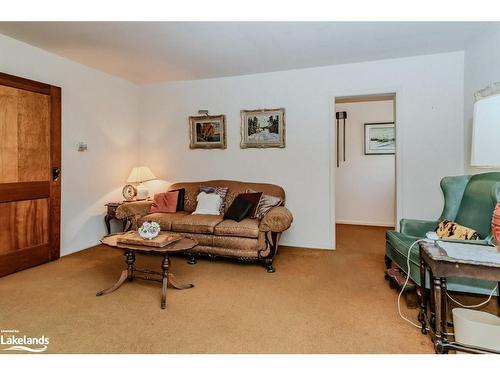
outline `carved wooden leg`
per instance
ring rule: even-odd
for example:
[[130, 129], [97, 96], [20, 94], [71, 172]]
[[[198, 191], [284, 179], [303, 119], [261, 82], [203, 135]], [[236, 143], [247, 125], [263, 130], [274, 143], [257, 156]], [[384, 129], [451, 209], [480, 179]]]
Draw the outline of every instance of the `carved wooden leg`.
[[122, 222], [123, 232], [126, 232], [130, 230], [132, 226], [132, 221], [128, 218], [124, 218]]
[[266, 259], [265, 261], [266, 271], [269, 273], [274, 273], [275, 271], [275, 269], [272, 264], [273, 260], [271, 259]]
[[[448, 343], [447, 326], [448, 328], [447, 303], [448, 302], [447, 295], [447, 278], [440, 278], [441, 284], [441, 339], [442, 343], [446, 344]], [[448, 347], [444, 347], [442, 350], [443, 355], [448, 353]]]
[[112, 218], [113, 217], [109, 215], [105, 215], [104, 219], [107, 231], [107, 234], [110, 235], [111, 233], [111, 229], [110, 222]]
[[169, 274], [168, 270], [169, 268], [169, 263], [168, 254], [165, 254], [162, 263], [161, 267], [162, 271], [162, 287], [161, 308], [165, 309], [167, 305], [166, 298], [168, 282], [168, 278]]
[[190, 254], [189, 257], [188, 261], [187, 263], [192, 265], [197, 263], [195, 256]]
[[180, 282], [176, 280], [175, 275], [171, 273], [169, 273], [168, 278], [168, 286], [172, 287], [179, 290], [187, 289], [195, 287], [194, 286], [194, 284], [189, 284], [191, 283], [186, 284], [180, 283]]
[[384, 260], [386, 268], [387, 269], [391, 268], [392, 264], [392, 260], [386, 255], [385, 254]]
[[497, 305], [500, 310], [500, 280], [497, 285]]
[[442, 318], [443, 320], [442, 313], [443, 312], [442, 305], [442, 301], [441, 278], [434, 278], [433, 282], [434, 290], [435, 312], [435, 349], [436, 353], [441, 354], [443, 353], [443, 348], [442, 323]]
[[134, 276], [133, 272], [134, 270], [135, 256], [135, 252], [128, 250], [125, 255], [126, 259], [127, 269], [127, 277], [128, 281], [132, 281]]
[[123, 270], [118, 281], [111, 287], [103, 290], [97, 293], [96, 292], [96, 296], [100, 296], [111, 293], [112, 292], [116, 290], [124, 283], [127, 278], [128, 274], [128, 272], [127, 270]]
[[424, 260], [420, 257], [420, 309], [418, 317], [418, 321], [421, 323], [421, 333], [425, 335], [427, 333], [426, 326], [426, 312], [427, 308], [426, 291], [426, 268]]

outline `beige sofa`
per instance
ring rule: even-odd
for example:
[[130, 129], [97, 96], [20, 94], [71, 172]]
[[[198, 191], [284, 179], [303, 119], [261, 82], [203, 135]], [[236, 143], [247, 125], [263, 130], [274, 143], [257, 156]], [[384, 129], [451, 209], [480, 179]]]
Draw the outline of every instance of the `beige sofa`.
[[191, 215], [196, 207], [196, 200], [200, 187], [204, 186], [229, 188], [225, 203], [226, 212], [238, 194], [243, 193], [248, 189], [279, 197], [285, 200], [285, 192], [280, 186], [269, 184], [244, 182], [225, 180], [179, 183], [173, 184], [168, 190], [184, 188], [186, 190], [184, 205], [185, 211], [173, 213], [157, 213], [149, 214], [151, 201], [142, 201], [126, 203], [120, 206], [116, 213], [117, 218], [131, 220], [135, 229], [145, 221], [154, 221], [159, 222], [162, 230], [178, 233], [197, 241], [198, 245], [188, 252], [189, 263], [194, 264], [197, 256], [204, 255], [212, 257], [221, 257], [234, 258], [244, 261], [258, 261], [264, 263], [268, 272], [274, 272], [273, 261], [276, 254], [281, 233], [290, 227], [293, 219], [291, 212], [283, 206], [272, 208], [261, 220], [246, 218], [239, 222], [224, 219], [222, 215]]

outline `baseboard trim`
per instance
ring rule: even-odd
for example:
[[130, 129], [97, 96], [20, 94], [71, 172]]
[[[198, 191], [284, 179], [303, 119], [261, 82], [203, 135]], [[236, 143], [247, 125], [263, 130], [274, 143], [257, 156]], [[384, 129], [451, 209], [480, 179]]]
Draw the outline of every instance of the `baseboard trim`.
[[356, 225], [372, 226], [389, 227], [395, 227], [395, 223], [391, 223], [371, 222], [363, 221], [349, 220], [336, 220], [336, 224]]
[[278, 245], [283, 246], [301, 248], [305, 248], [313, 250], [335, 250], [335, 248], [333, 248], [328, 245], [322, 244], [310, 243], [294, 241], [280, 241]]

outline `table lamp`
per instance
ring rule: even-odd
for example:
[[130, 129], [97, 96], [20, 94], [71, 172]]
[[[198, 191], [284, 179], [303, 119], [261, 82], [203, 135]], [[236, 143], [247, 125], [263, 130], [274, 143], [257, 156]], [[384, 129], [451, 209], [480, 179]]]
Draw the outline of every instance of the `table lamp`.
[[126, 182], [133, 183], [138, 183], [137, 188], [136, 186], [137, 192], [136, 199], [140, 200], [148, 198], [149, 192], [147, 188], [143, 183], [144, 182], [156, 179], [156, 176], [152, 172], [149, 167], [145, 166], [141, 166], [139, 167], [134, 167], [131, 172]]
[[[471, 165], [477, 167], [500, 168], [500, 83], [495, 83], [480, 91], [475, 94], [476, 101], [474, 105], [471, 157]], [[500, 203], [497, 203], [492, 219], [492, 234], [496, 241], [498, 251], [500, 252]]]

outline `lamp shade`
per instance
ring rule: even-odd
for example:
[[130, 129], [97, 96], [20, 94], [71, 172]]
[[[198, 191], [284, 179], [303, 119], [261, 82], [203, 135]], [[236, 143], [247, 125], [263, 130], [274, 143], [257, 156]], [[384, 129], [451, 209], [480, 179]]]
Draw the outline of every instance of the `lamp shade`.
[[472, 142], [471, 153], [471, 165], [478, 167], [496, 167], [500, 166], [500, 93], [478, 100], [474, 105]]
[[134, 167], [131, 172], [127, 180], [127, 182], [132, 183], [140, 183], [156, 179], [156, 177], [152, 172], [149, 167], [145, 166], [142, 166], [138, 167]]

